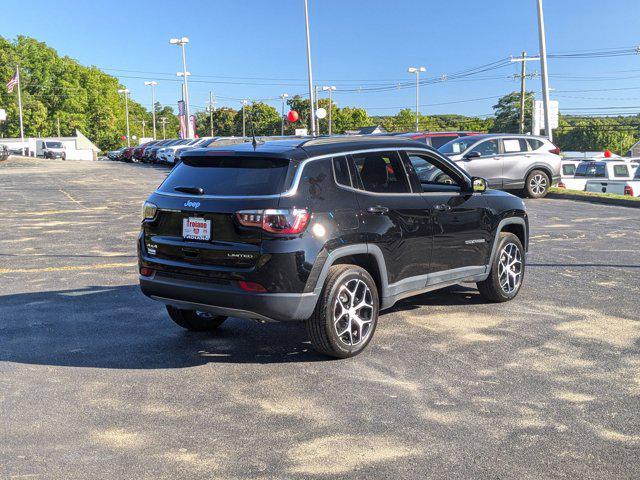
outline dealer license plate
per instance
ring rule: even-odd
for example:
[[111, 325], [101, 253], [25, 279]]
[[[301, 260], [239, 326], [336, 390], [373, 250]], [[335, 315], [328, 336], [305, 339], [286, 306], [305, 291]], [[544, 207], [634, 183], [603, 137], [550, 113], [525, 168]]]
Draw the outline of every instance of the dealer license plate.
[[190, 240], [210, 240], [211, 236], [211, 221], [200, 217], [189, 217], [183, 219], [183, 238]]

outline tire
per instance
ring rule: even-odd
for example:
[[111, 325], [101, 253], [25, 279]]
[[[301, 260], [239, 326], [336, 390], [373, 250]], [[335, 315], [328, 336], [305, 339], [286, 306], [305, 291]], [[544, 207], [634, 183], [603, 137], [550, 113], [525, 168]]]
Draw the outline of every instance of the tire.
[[169, 315], [174, 322], [180, 326], [190, 331], [201, 332], [214, 331], [229, 317], [223, 316], [216, 316], [205, 312], [201, 312], [194, 310], [186, 310], [167, 305], [166, 308]]
[[527, 177], [525, 185], [525, 192], [528, 197], [533, 198], [544, 198], [548, 193], [550, 185], [550, 180], [548, 175], [543, 170], [533, 170]]
[[[362, 268], [354, 265], [337, 265], [330, 268], [314, 313], [306, 322], [306, 329], [313, 348], [323, 354], [338, 358], [349, 358], [361, 353], [372, 339], [377, 323], [379, 311], [379, 299], [378, 292], [375, 282], [369, 273]], [[344, 306], [356, 306], [360, 304], [360, 308], [350, 312]], [[366, 321], [361, 324], [356, 322], [355, 318]], [[334, 315], [338, 316], [338, 321], [334, 321]]]
[[[521, 288], [525, 272], [525, 258], [524, 249], [520, 241], [516, 235], [506, 232], [500, 232], [495, 257], [492, 262], [490, 274], [484, 281], [477, 283], [477, 287], [482, 297], [491, 302], [505, 302], [511, 300], [516, 297]], [[513, 261], [512, 266], [506, 266], [507, 273], [505, 278], [504, 269], [504, 264]], [[505, 279], [508, 283], [505, 286]]]

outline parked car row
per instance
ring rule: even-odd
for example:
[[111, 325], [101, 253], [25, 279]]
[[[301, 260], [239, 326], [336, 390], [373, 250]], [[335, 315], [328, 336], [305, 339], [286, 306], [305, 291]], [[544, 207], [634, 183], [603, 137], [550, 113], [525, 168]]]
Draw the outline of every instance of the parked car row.
[[573, 190], [634, 196], [640, 196], [640, 178], [639, 159], [625, 158], [621, 157], [611, 158], [598, 157], [590, 159], [570, 159], [562, 161], [562, 176], [558, 187]]

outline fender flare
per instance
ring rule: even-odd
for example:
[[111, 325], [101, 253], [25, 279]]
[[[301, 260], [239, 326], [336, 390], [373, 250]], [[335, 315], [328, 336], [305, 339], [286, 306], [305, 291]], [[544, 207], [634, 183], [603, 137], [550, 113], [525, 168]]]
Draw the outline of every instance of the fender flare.
[[388, 278], [386, 266], [381, 249], [377, 245], [361, 243], [337, 248], [331, 251], [328, 255], [321, 270], [317, 280], [316, 285], [313, 291], [316, 296], [320, 295], [330, 268], [335, 262], [341, 258], [352, 255], [361, 254], [370, 255], [375, 259], [380, 275], [381, 290], [379, 294], [381, 298], [386, 295], [388, 288]]
[[497, 253], [497, 247], [499, 239], [499, 235], [505, 226], [514, 224], [521, 225], [525, 232], [525, 245], [522, 246], [525, 250], [525, 254], [528, 249], [527, 247], [528, 243], [528, 237], [529, 235], [527, 223], [524, 218], [520, 217], [509, 217], [500, 221], [496, 230], [490, 257], [487, 269], [487, 273], [489, 273], [493, 264], [493, 262]]

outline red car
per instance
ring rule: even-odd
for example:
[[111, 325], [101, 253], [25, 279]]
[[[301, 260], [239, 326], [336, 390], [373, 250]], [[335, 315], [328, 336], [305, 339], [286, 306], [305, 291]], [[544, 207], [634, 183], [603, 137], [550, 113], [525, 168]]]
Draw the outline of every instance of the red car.
[[395, 134], [398, 136], [406, 137], [426, 144], [436, 149], [454, 139], [465, 136], [479, 135], [479, 132], [455, 131], [453, 132], [410, 132]]
[[119, 159], [122, 161], [127, 162], [137, 162], [137, 161], [133, 156], [133, 151], [135, 147], [129, 147], [125, 149], [124, 149], [121, 154]]

